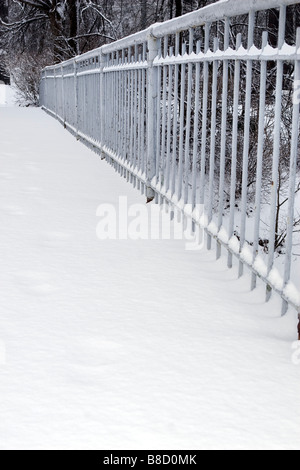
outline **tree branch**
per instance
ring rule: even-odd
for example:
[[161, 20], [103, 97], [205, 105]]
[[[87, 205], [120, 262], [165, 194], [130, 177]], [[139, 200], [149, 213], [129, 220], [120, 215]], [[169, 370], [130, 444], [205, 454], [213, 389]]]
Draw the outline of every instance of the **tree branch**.
[[37, 3], [33, 0], [19, 0], [20, 2], [26, 5], [31, 6], [44, 11], [49, 11], [50, 7], [50, 6], [46, 4], [42, 1], [40, 1]]
[[[100, 11], [99, 6], [90, 1], [81, 11], [81, 15], [82, 15], [84, 11], [88, 10], [90, 8], [98, 13], [99, 15], [103, 20], [104, 21], [108, 23], [112, 29], [113, 33], [116, 35], [112, 22]], [[116, 37], [115, 38], [114, 40], [116, 40]]]
[[69, 38], [63, 38], [67, 41], [70, 41], [87, 37], [96, 36], [98, 36], [115, 42], [116, 38], [106, 35], [102, 34], [97, 32], [98, 33], [91, 33], [79, 35], [75, 37]]
[[16, 29], [22, 26], [25, 26], [26, 24], [41, 20], [42, 19], [48, 19], [48, 16], [46, 15], [41, 15], [34, 17], [25, 19], [17, 22], [11, 23], [7, 23], [3, 21], [1, 17], [0, 18], [0, 24], [6, 28], [9, 29]]

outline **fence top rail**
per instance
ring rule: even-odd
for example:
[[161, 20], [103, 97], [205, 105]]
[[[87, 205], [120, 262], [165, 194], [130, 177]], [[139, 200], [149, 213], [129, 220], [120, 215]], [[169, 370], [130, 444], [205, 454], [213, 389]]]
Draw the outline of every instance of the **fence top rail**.
[[190, 28], [201, 26], [207, 23], [211, 23], [226, 18], [247, 14], [251, 11], [261, 11], [276, 8], [283, 6], [288, 6], [297, 4], [300, 0], [249, 0], [245, 1], [235, 0], [220, 0], [219, 2], [206, 6], [201, 9], [187, 14], [179, 18], [174, 18], [163, 23], [154, 25], [152, 35], [158, 38], [171, 34], [175, 34]]
[[189, 29], [195, 27], [203, 26], [204, 24], [211, 23], [227, 18], [247, 14], [251, 11], [260, 11], [287, 6], [299, 4], [299, 0], [249, 0], [245, 1], [237, 0], [219, 0], [219, 2], [209, 5], [201, 9], [167, 21], [162, 23], [157, 23], [144, 30], [106, 45], [100, 47], [56, 65], [46, 67], [44, 70], [51, 69], [56, 69], [70, 64], [76, 62], [76, 63], [93, 58], [97, 56], [113, 53], [140, 44], [145, 43], [150, 37], [157, 38], [161, 38], [167, 35], [175, 34]]

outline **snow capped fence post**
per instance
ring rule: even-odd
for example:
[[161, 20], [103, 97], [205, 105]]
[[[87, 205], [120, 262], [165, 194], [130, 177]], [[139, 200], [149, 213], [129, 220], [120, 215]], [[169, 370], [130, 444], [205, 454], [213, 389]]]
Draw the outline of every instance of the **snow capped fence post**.
[[151, 29], [148, 38], [148, 112], [148, 122], [147, 126], [148, 138], [147, 161], [146, 174], [146, 192], [147, 200], [150, 201], [154, 199], [155, 194], [151, 185], [152, 181], [156, 174], [156, 159], [157, 123], [158, 92], [158, 68], [153, 66], [154, 59], [157, 57], [159, 48], [157, 39], [153, 35], [153, 29]]

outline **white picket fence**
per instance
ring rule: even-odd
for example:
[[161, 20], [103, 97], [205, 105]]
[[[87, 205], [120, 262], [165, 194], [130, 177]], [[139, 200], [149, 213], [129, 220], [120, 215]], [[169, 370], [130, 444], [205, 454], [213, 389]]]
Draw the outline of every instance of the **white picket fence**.
[[[289, 303], [300, 313], [299, 295], [291, 283], [291, 270], [293, 266], [294, 223], [298, 161], [299, 104], [300, 58], [300, 31], [287, 41], [287, 10], [300, 1], [291, 0], [224, 0], [200, 10], [170, 21], [152, 26], [146, 30], [44, 70], [41, 78], [40, 103], [45, 110], [60, 120], [67, 129], [113, 164], [120, 174], [137, 186], [149, 199], [179, 210], [206, 231], [209, 250], [215, 238], [218, 258], [223, 246], [228, 252], [228, 266], [232, 267], [233, 256], [239, 258], [239, 276], [243, 275], [244, 265], [252, 270], [252, 290], [256, 287], [257, 276], [267, 284], [267, 301], [275, 290], [283, 299], [282, 314], [286, 313]], [[288, 200], [284, 214], [286, 221], [285, 258], [281, 276], [277, 273], [275, 243], [278, 220], [278, 207], [281, 176], [279, 171], [283, 145], [290, 156], [286, 166], [285, 189]], [[261, 25], [269, 9], [277, 10], [278, 31], [271, 41]], [[268, 249], [262, 246], [262, 215], [267, 209]], [[263, 191], [263, 176], [265, 167], [270, 160], [269, 190]], [[254, 215], [249, 216], [249, 196], [250, 186], [252, 191]], [[254, 153], [255, 181], [248, 183]], [[294, 70], [289, 75], [289, 83], [285, 84], [285, 68], [293, 66]], [[271, 152], [267, 147], [266, 126], [272, 138]], [[283, 129], [283, 117], [288, 117], [290, 124], [288, 132]], [[275, 85], [271, 103], [269, 94], [270, 81]], [[236, 34], [235, 27], [238, 23], [240, 32]], [[199, 216], [199, 206], [204, 209]], [[254, 111], [254, 97], [257, 105]]]

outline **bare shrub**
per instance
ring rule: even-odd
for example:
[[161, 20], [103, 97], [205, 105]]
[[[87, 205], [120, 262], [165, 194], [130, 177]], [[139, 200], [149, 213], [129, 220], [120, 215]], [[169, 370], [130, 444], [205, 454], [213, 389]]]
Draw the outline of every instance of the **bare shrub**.
[[38, 106], [39, 100], [39, 86], [41, 70], [49, 63], [49, 57], [47, 54], [39, 55], [33, 55], [28, 53], [24, 53], [15, 56], [11, 56], [9, 60], [7, 60], [7, 68], [9, 71], [13, 85], [16, 89], [16, 102], [21, 106]]

